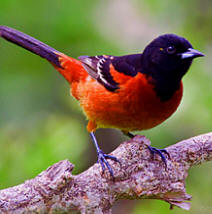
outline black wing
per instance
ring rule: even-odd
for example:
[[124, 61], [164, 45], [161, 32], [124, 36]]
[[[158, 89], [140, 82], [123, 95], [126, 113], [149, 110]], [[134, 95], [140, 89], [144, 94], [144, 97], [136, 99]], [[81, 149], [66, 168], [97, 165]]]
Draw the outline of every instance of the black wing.
[[82, 62], [84, 67], [89, 74], [106, 88], [110, 91], [114, 91], [119, 88], [119, 83], [115, 82], [110, 72], [110, 65], [112, 64], [116, 71], [122, 73], [129, 76], [133, 76], [137, 75], [138, 71], [140, 70], [141, 54], [133, 54], [135, 55], [117, 56], [110, 56], [106, 55], [98, 56], [94, 56], [90, 57], [86, 56], [80, 56], [79, 59]]

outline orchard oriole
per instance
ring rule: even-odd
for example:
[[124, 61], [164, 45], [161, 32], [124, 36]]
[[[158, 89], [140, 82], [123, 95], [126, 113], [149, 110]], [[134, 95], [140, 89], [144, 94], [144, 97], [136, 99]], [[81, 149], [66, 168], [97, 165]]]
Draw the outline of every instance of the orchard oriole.
[[[161, 35], [155, 39], [144, 49], [143, 53], [121, 56], [102, 55], [100, 56], [81, 56], [78, 60], [70, 57], [23, 33], [11, 28], [4, 26], [0, 26], [0, 36], [46, 59], [63, 75], [70, 85], [72, 96], [78, 100], [88, 120], [87, 129], [91, 136], [96, 148], [98, 156], [98, 160], [104, 173], [106, 166], [113, 177], [113, 171], [107, 160], [110, 159], [118, 161], [116, 157], [104, 153], [99, 147], [96, 139], [94, 133], [97, 128], [116, 128], [131, 137], [134, 136], [129, 131], [149, 129], [156, 126], [161, 123], [173, 114], [179, 105], [182, 97], [183, 87], [181, 79], [188, 70], [194, 58], [204, 55], [191, 47], [193, 46], [185, 38], [172, 34]], [[166, 164], [166, 159], [162, 152], [167, 153], [164, 149], [158, 149], [149, 146], [150, 153], [158, 153], [162, 159]]]

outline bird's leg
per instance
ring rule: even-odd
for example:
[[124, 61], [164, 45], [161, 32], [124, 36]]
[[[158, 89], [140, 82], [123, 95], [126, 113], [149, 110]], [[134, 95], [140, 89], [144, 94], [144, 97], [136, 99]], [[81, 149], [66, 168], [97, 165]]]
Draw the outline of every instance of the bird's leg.
[[99, 148], [96, 137], [95, 138], [94, 132], [91, 132], [90, 135], [94, 144], [95, 145], [98, 157], [98, 161], [97, 162], [101, 164], [102, 169], [103, 173], [104, 173], [106, 166], [108, 169], [110, 174], [114, 179], [114, 174], [112, 169], [110, 165], [107, 160], [108, 159], [110, 159], [116, 162], [120, 163], [120, 162], [116, 157], [106, 154]]
[[122, 133], [130, 138], [134, 138], [136, 136], [130, 132], [126, 131], [122, 131]]

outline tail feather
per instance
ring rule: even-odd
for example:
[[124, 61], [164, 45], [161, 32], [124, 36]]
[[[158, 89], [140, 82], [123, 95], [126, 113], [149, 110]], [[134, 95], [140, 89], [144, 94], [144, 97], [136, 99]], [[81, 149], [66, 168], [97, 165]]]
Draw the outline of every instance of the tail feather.
[[1, 37], [34, 53], [48, 60], [65, 78], [70, 84], [74, 81], [78, 81], [84, 76], [86, 76], [86, 73], [79, 60], [69, 57], [62, 53], [49, 46], [34, 38], [30, 36], [12, 28], [5, 26], [0, 26], [0, 37]]
[[22, 47], [44, 58], [58, 67], [61, 67], [60, 63], [58, 59], [58, 55], [60, 52], [32, 37], [21, 32], [6, 26], [0, 26], [0, 36], [5, 39]]

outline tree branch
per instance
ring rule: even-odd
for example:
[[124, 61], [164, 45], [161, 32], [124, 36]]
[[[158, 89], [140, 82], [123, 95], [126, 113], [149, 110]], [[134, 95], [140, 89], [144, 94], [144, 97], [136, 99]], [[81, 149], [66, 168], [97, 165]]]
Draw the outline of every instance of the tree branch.
[[167, 162], [167, 168], [158, 156], [152, 157], [147, 147], [151, 143], [143, 136], [137, 136], [131, 140], [123, 143], [114, 151], [111, 154], [117, 157], [121, 162], [121, 167], [119, 164], [109, 160], [115, 175], [115, 179], [113, 180], [107, 170], [102, 176], [100, 164], [95, 164], [83, 173], [76, 175], [71, 174], [74, 167], [69, 161], [65, 160], [59, 162], [50, 167], [33, 179], [28, 180], [24, 183], [17, 186], [6, 189], [0, 191], [0, 213], [67, 213], [71, 211], [77, 211], [83, 213], [102, 213], [107, 214], [112, 212], [111, 207], [115, 201], [123, 198], [134, 199], [159, 199], [170, 203], [172, 209], [173, 205], [186, 209], [190, 209], [190, 203], [185, 201], [191, 200], [191, 196], [186, 194], [185, 183], [189, 168], [203, 162], [212, 160], [212, 132], [210, 133], [198, 136], [185, 140], [166, 148], [170, 155]]

